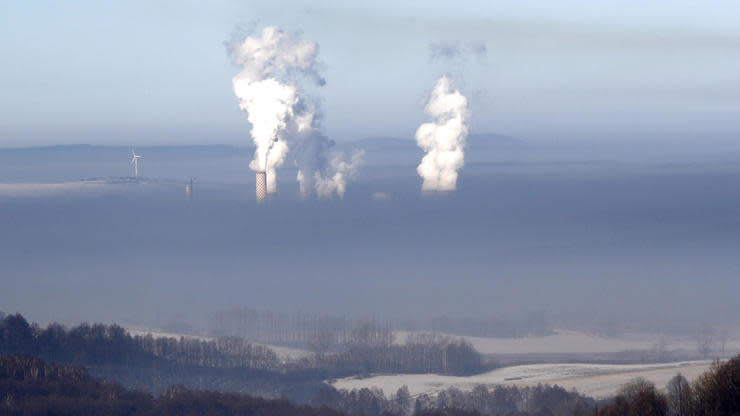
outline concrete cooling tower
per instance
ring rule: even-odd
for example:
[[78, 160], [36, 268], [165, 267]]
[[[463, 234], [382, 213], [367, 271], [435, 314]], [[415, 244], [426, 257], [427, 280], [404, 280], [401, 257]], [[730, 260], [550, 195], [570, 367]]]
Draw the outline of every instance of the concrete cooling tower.
[[267, 193], [266, 172], [262, 171], [260, 172], [256, 172], [256, 200], [259, 202], [265, 200]]

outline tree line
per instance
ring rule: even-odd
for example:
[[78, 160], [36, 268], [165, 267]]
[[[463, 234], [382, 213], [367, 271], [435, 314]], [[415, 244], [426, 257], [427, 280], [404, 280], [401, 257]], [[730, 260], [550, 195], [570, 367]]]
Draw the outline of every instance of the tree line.
[[318, 342], [312, 347], [314, 355], [299, 362], [299, 366], [303, 368], [312, 367], [325, 370], [327, 375], [333, 377], [352, 375], [365, 375], [373, 373], [432, 373], [462, 376], [475, 374], [491, 369], [472, 345], [464, 340], [428, 333], [410, 334], [402, 345], [394, 343], [394, 335], [390, 329], [366, 324], [353, 330], [349, 343], [340, 351], [332, 353], [325, 347], [329, 344]]
[[57, 362], [95, 366], [102, 365], [132, 365], [153, 360], [166, 361], [176, 365], [193, 365], [217, 368], [239, 368], [243, 367], [266, 370], [279, 369], [280, 361], [275, 353], [270, 348], [234, 338], [222, 338], [208, 341], [195, 338], [155, 338], [150, 335], [142, 336], [132, 336], [123, 328], [117, 325], [91, 324], [83, 323], [68, 329], [57, 323], [50, 324], [44, 329], [35, 324], [29, 324], [21, 314], [11, 314], [0, 318], [0, 352], [8, 354], [19, 353], [34, 355]]
[[235, 336], [249, 339], [257, 342], [305, 348], [310, 346], [316, 337], [322, 334], [331, 334], [336, 345], [341, 346], [352, 342], [353, 332], [358, 327], [369, 324], [390, 329], [393, 328], [410, 331], [422, 331], [441, 332], [462, 336], [495, 337], [516, 337], [549, 335], [553, 333], [551, 323], [544, 312], [540, 311], [516, 318], [507, 317], [502, 315], [483, 318], [453, 318], [441, 316], [426, 320], [397, 322], [394, 324], [388, 320], [380, 321], [373, 317], [367, 318], [352, 318], [345, 315], [333, 315], [295, 312], [291, 314], [247, 308], [224, 309], [215, 313], [210, 317], [209, 333], [215, 336]]
[[0, 317], [0, 353], [33, 355], [57, 363], [84, 366], [95, 376], [154, 393], [161, 392], [169, 385], [180, 384], [193, 389], [243, 392], [268, 397], [288, 397], [299, 402], [307, 401], [322, 387], [324, 379], [359, 374], [391, 372], [423, 373], [428, 372], [464, 375], [486, 370], [480, 355], [469, 344], [449, 338], [427, 335], [411, 336], [404, 345], [395, 344], [390, 328], [368, 323], [352, 330], [348, 337], [348, 343], [340, 350], [331, 350], [331, 334], [312, 340], [314, 353], [302, 359], [282, 360], [270, 348], [232, 337], [209, 340], [190, 338], [155, 338], [151, 336], [133, 336], [119, 325], [83, 324], [69, 328], [54, 323], [45, 328], [28, 323], [20, 313]]
[[731, 416], [740, 413], [740, 355], [724, 363], [717, 362], [692, 385], [679, 375], [669, 382], [667, 394], [659, 392], [653, 384], [642, 380], [633, 381], [624, 386], [615, 398], [600, 402], [556, 386], [541, 385], [525, 387], [507, 386], [477, 386], [468, 393], [452, 387], [433, 396], [422, 394], [412, 398], [406, 385], [387, 398], [380, 389], [364, 389], [348, 391], [337, 391], [326, 385], [305, 405], [299, 406], [284, 400], [258, 398], [238, 393], [197, 391], [181, 386], [171, 386], [158, 395], [127, 389], [116, 383], [105, 382], [92, 377], [84, 368], [48, 363], [38, 358], [24, 355], [0, 355], [0, 415], [240, 415], [249, 414], [269, 416], [295, 415], [320, 416], [467, 416], [490, 415], [541, 416]]
[[731, 416], [740, 415], [740, 354], [725, 362], [715, 361], [710, 369], [699, 377], [694, 383], [690, 383], [682, 376], [678, 374], [668, 382], [665, 393], [660, 392], [653, 383], [641, 379], [635, 380], [623, 386], [615, 398], [598, 410], [597, 416]]
[[0, 354], [27, 354], [57, 363], [85, 367], [93, 375], [102, 379], [118, 382], [126, 386], [154, 393], [160, 393], [169, 386], [181, 384], [192, 389], [245, 392], [267, 397], [289, 397], [299, 401], [308, 399], [323, 383], [312, 374], [296, 370], [288, 374], [283, 371], [283, 365], [273, 351], [266, 347], [235, 339], [222, 339], [210, 341], [184, 338], [154, 338], [150, 336], [132, 336], [119, 325], [83, 324], [70, 328], [57, 324], [51, 324], [44, 328], [28, 323], [21, 314], [0, 316]]
[[104, 382], [94, 378], [81, 368], [52, 364], [35, 357], [20, 355], [8, 356], [0, 355], [0, 415], [15, 416], [48, 415], [69, 416], [133, 415], [140, 416], [161, 415], [202, 415], [211, 416], [230, 415], [295, 416], [341, 416], [341, 412], [325, 407], [297, 406], [285, 400], [271, 400], [240, 394], [209, 391], [195, 391], [179, 386], [170, 387], [162, 394], [155, 397], [151, 394], [125, 388], [118, 384]]
[[403, 416], [413, 416], [445, 413], [479, 415], [509, 415], [592, 416], [597, 404], [595, 400], [557, 386], [541, 385], [523, 387], [511, 386], [492, 386], [478, 385], [470, 391], [463, 391], [453, 386], [434, 395], [422, 394], [413, 397], [406, 386], [401, 387], [397, 392], [386, 398], [382, 391], [376, 388], [366, 388], [350, 391], [326, 392], [311, 403], [315, 406], [324, 406], [352, 414], [370, 416], [394, 415]]
[[344, 415], [383, 416], [419, 416], [443, 412], [450, 415], [467, 414], [473, 415], [494, 414], [540, 415], [542, 409], [555, 409], [549, 415], [581, 414], [566, 411], [579, 411], [592, 405], [592, 401], [557, 387], [541, 386], [523, 388], [509, 387], [479, 387], [468, 393], [453, 389], [441, 392], [436, 398], [422, 396], [413, 400], [405, 386], [388, 399], [378, 389], [364, 389], [346, 392], [335, 391], [327, 386], [309, 405], [298, 406], [283, 400], [257, 398], [243, 394], [193, 390], [180, 386], [170, 387], [159, 395], [126, 389], [118, 384], [100, 381], [91, 376], [82, 368], [47, 363], [38, 358], [22, 355], [0, 356], [0, 415], [243, 415], [248, 414], [266, 416], [340, 416]]
[[392, 372], [421, 373], [430, 372], [455, 375], [467, 375], [487, 370], [479, 353], [467, 342], [433, 334], [416, 334], [408, 337], [404, 344], [395, 344], [393, 331], [389, 327], [367, 322], [348, 332], [343, 346], [339, 347], [333, 333], [317, 333], [308, 341], [314, 353], [310, 358], [282, 361], [271, 348], [234, 337], [225, 337], [208, 340], [189, 337], [172, 338], [132, 335], [118, 325], [91, 324], [84, 323], [68, 329], [61, 325], [53, 323], [44, 328], [28, 323], [21, 314], [0, 316], [0, 352], [31, 354], [57, 362], [94, 366], [115, 365], [125, 366], [150, 365], [152, 361], [160, 361], [179, 366], [193, 366], [213, 368], [245, 368], [277, 372], [316, 371], [326, 376], [336, 377], [357, 374]]

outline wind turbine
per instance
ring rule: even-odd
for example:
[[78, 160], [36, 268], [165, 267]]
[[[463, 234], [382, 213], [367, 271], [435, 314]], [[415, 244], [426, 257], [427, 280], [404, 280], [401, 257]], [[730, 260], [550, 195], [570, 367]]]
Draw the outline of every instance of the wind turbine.
[[140, 155], [136, 155], [134, 150], [132, 148], [132, 157], [131, 162], [134, 166], [135, 172], [135, 176], [138, 180], [139, 172], [138, 174], [139, 168], [139, 160], [141, 157]]

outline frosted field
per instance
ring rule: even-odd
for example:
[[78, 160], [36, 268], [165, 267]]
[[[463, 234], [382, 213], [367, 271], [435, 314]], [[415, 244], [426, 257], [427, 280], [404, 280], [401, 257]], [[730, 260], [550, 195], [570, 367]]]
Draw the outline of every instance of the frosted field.
[[412, 396], [424, 393], [433, 395], [452, 386], [468, 391], [479, 384], [528, 386], [540, 383], [547, 384], [556, 384], [569, 390], [574, 389], [584, 395], [599, 398], [611, 396], [624, 384], [635, 378], [640, 377], [653, 382], [661, 390], [669, 380], [679, 372], [691, 382], [708, 369], [712, 361], [690, 361], [673, 363], [638, 365], [569, 364], [542, 364], [514, 366], [497, 369], [487, 373], [466, 377], [445, 376], [434, 374], [405, 374], [376, 376], [362, 379], [353, 377], [336, 380], [329, 383], [336, 388], [348, 390], [373, 387], [380, 388], [386, 396], [393, 394], [401, 387], [407, 385]]

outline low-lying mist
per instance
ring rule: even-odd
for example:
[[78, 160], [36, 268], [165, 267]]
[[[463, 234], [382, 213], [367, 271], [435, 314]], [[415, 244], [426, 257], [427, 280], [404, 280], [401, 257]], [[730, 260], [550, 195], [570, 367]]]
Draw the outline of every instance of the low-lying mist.
[[[737, 324], [740, 229], [740, 170], [736, 165], [631, 163], [574, 155], [546, 160], [527, 160], [515, 142], [475, 153], [476, 138], [471, 139], [471, 161], [462, 169], [456, 192], [423, 194], [414, 168], [419, 152], [412, 143], [387, 139], [364, 143], [368, 162], [340, 200], [301, 199], [293, 168], [278, 170], [278, 194], [265, 204], [254, 204], [254, 176], [247, 166], [251, 151], [226, 147], [142, 148], [144, 176], [162, 179], [158, 184], [111, 184], [98, 189], [24, 195], [0, 194], [0, 311], [19, 312], [39, 322], [111, 321], [157, 327], [185, 323], [194, 328], [207, 328], [214, 313], [232, 308], [356, 316], [373, 316], [398, 322], [428, 322], [436, 317], [521, 320], [534, 314], [555, 325], [689, 332], [704, 322], [721, 326]], [[126, 147], [116, 161], [117, 148], [82, 148], [2, 150], [0, 172], [5, 182], [60, 182], [95, 176], [129, 176]], [[186, 176], [197, 176], [191, 200], [185, 197]], [[30, 167], [24, 160], [38, 161]]]

